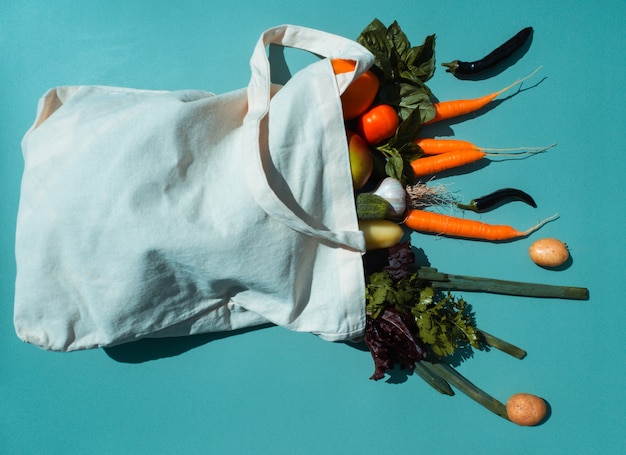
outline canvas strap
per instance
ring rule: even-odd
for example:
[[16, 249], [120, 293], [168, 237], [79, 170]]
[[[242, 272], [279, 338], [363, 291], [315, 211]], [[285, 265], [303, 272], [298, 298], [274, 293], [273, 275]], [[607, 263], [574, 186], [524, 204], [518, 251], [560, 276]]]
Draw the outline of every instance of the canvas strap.
[[251, 79], [248, 88], [248, 111], [245, 121], [249, 127], [248, 131], [255, 137], [249, 142], [255, 146], [251, 154], [251, 161], [246, 167], [246, 178], [257, 202], [267, 214], [297, 232], [331, 242], [338, 245], [359, 250], [364, 250], [363, 237], [359, 231], [335, 231], [317, 228], [292, 211], [281, 199], [270, 183], [263, 164], [269, 157], [268, 133], [267, 118], [270, 106], [270, 64], [266, 51], [267, 45], [272, 44], [304, 50], [324, 57], [348, 59], [357, 62], [354, 71], [338, 75], [337, 82], [341, 94], [353, 80], [365, 72], [373, 64], [373, 56], [363, 47], [355, 41], [335, 35], [317, 30], [291, 25], [282, 25], [268, 30], [263, 33], [255, 48], [250, 62], [251, 68]]

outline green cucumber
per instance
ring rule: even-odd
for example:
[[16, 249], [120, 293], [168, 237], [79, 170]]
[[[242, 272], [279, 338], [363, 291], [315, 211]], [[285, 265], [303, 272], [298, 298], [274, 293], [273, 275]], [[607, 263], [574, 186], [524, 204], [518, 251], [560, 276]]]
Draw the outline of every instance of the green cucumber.
[[357, 215], [358, 219], [362, 220], [383, 219], [387, 217], [391, 208], [388, 202], [382, 197], [372, 193], [359, 193], [356, 199]]

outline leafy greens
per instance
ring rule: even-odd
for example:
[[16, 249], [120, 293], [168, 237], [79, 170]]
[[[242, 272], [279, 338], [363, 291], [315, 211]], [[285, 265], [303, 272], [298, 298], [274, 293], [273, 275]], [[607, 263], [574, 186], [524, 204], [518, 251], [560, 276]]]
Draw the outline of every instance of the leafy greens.
[[387, 250], [388, 258], [387, 263], [378, 261], [379, 269], [367, 275], [366, 302], [367, 325], [365, 340], [370, 348], [376, 367], [376, 371], [372, 378], [381, 379], [385, 370], [397, 363], [402, 367], [412, 367], [416, 361], [424, 359], [440, 360], [455, 353], [458, 348], [470, 346], [479, 349], [483, 347], [481, 333], [474, 325], [469, 307], [463, 299], [456, 299], [449, 293], [440, 297], [428, 281], [418, 278], [418, 274], [411, 268], [415, 259], [409, 241]]
[[396, 133], [389, 141], [379, 146], [378, 150], [386, 159], [385, 173], [389, 176], [395, 178], [406, 184], [413, 179], [409, 162], [419, 157], [421, 151], [413, 141], [418, 135], [421, 125], [435, 116], [435, 109], [431, 101], [432, 93], [425, 83], [433, 76], [435, 69], [435, 35], [428, 35], [421, 46], [412, 46], [406, 35], [395, 20], [388, 28], [379, 19], [374, 19], [360, 34], [356, 40], [374, 54], [375, 62], [372, 70], [379, 78], [381, 85], [377, 102], [392, 105], [397, 111], [401, 121]]

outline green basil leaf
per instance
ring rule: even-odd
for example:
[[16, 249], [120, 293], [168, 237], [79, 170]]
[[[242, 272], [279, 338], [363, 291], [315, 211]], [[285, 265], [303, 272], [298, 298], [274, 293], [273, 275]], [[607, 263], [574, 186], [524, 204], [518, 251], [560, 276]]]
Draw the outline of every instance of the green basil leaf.
[[432, 103], [425, 104], [427, 103], [423, 103], [419, 105], [420, 114], [422, 122], [423, 123], [427, 122], [431, 120], [435, 117], [436, 113], [436, 109]]
[[407, 118], [402, 121], [398, 127], [395, 134], [390, 141], [389, 144], [397, 148], [402, 147], [407, 143], [412, 143], [418, 136], [421, 125], [421, 116], [419, 110], [411, 110], [407, 116]]
[[404, 161], [400, 155], [396, 150], [395, 153], [391, 154], [387, 159], [385, 170], [388, 176], [396, 179], [402, 182], [407, 182], [403, 175], [404, 173]]
[[394, 49], [401, 62], [404, 62], [406, 58], [406, 55], [411, 46], [409, 40], [396, 21], [394, 21], [386, 30], [387, 41], [389, 45], [390, 49]]
[[360, 34], [356, 41], [370, 51], [374, 56], [374, 65], [373, 69], [383, 80], [392, 78], [393, 72], [393, 66], [391, 58], [391, 50], [387, 38], [387, 29], [380, 20], [374, 19]]
[[421, 46], [413, 47], [407, 52], [405, 60], [404, 60], [407, 67], [413, 74], [417, 78], [423, 83], [427, 82], [434, 75], [435, 69], [435, 35], [428, 35]]
[[410, 164], [410, 162], [423, 156], [423, 152], [419, 146], [413, 141], [408, 141], [403, 144], [399, 150], [399, 152], [404, 159]]

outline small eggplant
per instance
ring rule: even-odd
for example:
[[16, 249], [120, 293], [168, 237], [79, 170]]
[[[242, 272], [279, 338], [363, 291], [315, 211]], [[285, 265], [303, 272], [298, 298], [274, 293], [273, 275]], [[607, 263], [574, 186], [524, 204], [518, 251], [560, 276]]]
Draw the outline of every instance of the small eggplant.
[[512, 188], [505, 188], [473, 200], [468, 204], [457, 204], [458, 207], [464, 210], [470, 210], [479, 213], [487, 212], [505, 203], [513, 201], [521, 201], [535, 208], [538, 206], [530, 195], [520, 190]]
[[457, 60], [447, 63], [442, 63], [442, 66], [448, 67], [447, 71], [458, 77], [468, 76], [472, 76], [494, 67], [502, 62], [513, 54], [524, 45], [531, 35], [533, 31], [533, 27], [528, 27], [523, 29], [500, 46], [484, 57], [479, 60], [468, 62]]

